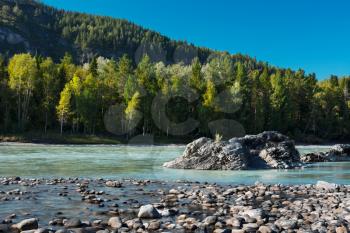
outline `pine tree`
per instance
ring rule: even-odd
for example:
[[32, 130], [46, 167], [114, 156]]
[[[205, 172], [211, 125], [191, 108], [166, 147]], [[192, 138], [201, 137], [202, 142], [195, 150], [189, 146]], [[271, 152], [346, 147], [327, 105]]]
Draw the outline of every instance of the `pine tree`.
[[201, 92], [203, 87], [203, 75], [201, 70], [202, 68], [202, 66], [198, 58], [195, 58], [192, 62], [192, 72], [190, 80], [190, 86], [195, 89]]
[[118, 91], [119, 95], [122, 96], [125, 88], [126, 83], [131, 75], [132, 75], [133, 70], [132, 68], [132, 64], [131, 60], [126, 56], [128, 55], [123, 55], [119, 60], [117, 64], [117, 73]]
[[157, 93], [158, 90], [156, 77], [154, 67], [149, 58], [146, 54], [140, 62], [137, 67], [135, 71], [135, 76], [138, 82], [138, 86], [143, 96], [141, 99], [141, 103], [143, 116], [143, 127], [142, 134], [144, 135], [148, 132], [152, 131], [153, 127], [151, 110], [152, 100]]
[[0, 132], [2, 131], [3, 133], [8, 131], [10, 123], [10, 110], [11, 106], [10, 102], [11, 98], [11, 94], [9, 89], [8, 86], [8, 77], [7, 68], [5, 63], [5, 59], [0, 55]]
[[251, 125], [250, 118], [250, 114], [252, 113], [251, 108], [251, 97], [252, 83], [250, 77], [249, 77], [245, 68], [241, 62], [237, 62], [236, 65], [236, 77], [235, 79], [239, 86], [240, 94], [242, 99], [242, 103], [241, 108], [239, 111], [239, 115], [240, 123], [245, 127], [247, 132], [250, 132], [250, 129], [247, 127]]
[[58, 70], [51, 58], [46, 58], [40, 65], [41, 80], [39, 80], [41, 85], [42, 97], [43, 98], [41, 102], [42, 107], [44, 111], [45, 121], [44, 130], [46, 134], [48, 126], [50, 120], [49, 118], [54, 111], [53, 107], [55, 106], [57, 99], [57, 94], [59, 90], [58, 75]]
[[91, 73], [93, 77], [97, 78], [98, 74], [98, 68], [97, 59], [95, 56], [90, 63], [89, 66], [89, 73]]
[[271, 81], [272, 87], [273, 92], [270, 99], [273, 112], [272, 113], [272, 123], [275, 130], [282, 130], [280, 131], [286, 130], [286, 124], [289, 123], [285, 121], [286, 115], [286, 109], [285, 109], [287, 101], [287, 92], [285, 82], [280, 71], [277, 71], [277, 73], [271, 77]]

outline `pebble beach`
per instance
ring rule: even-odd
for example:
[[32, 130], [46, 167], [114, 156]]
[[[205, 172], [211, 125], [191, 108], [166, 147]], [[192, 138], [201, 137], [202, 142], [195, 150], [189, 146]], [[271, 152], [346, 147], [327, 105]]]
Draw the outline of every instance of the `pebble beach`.
[[221, 185], [213, 183], [205, 183], [182, 181], [133, 180], [129, 179], [115, 180], [71, 178], [49, 179], [29, 179], [17, 177], [5, 177], [0, 179], [0, 232], [23, 232], [28, 233], [51, 232], [59, 233], [70, 232], [96, 232], [100, 233], [117, 232], [228, 232], [236, 233], [251, 232], [267, 233], [272, 232], [348, 232], [350, 225], [350, 186], [321, 182], [311, 185], [271, 185], [259, 183], [252, 185]]

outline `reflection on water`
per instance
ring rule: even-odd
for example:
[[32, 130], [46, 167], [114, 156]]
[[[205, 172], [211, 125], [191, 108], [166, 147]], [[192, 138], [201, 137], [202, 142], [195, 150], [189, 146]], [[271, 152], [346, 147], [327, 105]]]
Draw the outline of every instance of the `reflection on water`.
[[[307, 183], [314, 183], [318, 180], [324, 180], [337, 183], [350, 184], [350, 162], [336, 163], [323, 163], [315, 164], [307, 168], [291, 170], [266, 170], [244, 171], [212, 171], [182, 170], [168, 169], [161, 166], [164, 162], [171, 160], [182, 154], [185, 146], [168, 145], [170, 146], [127, 146], [123, 145], [113, 146], [74, 146], [42, 145], [8, 143], [4, 144], [0, 144], [0, 176], [45, 177], [88, 177], [95, 178], [99, 177], [112, 178], [126, 178], [130, 177], [135, 178], [169, 180], [176, 180], [180, 179], [224, 183], [240, 183], [249, 184], [259, 181], [267, 183], [284, 183], [288, 184]], [[330, 148], [326, 146], [299, 146], [298, 148], [301, 153], [306, 153], [320, 151], [326, 151]]]

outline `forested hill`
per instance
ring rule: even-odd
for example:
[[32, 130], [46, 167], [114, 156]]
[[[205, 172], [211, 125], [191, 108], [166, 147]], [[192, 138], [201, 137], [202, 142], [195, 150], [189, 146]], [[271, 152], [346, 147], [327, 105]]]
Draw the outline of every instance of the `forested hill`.
[[193, 138], [218, 135], [228, 138], [246, 133], [253, 134], [266, 130], [276, 130], [295, 137], [296, 139], [307, 138], [339, 139], [346, 140], [350, 138], [350, 77], [341, 77], [331, 76], [328, 80], [318, 81], [314, 74], [307, 74], [302, 70], [296, 71], [274, 67], [246, 56], [230, 54], [197, 47], [183, 42], [177, 42], [124, 20], [62, 11], [44, 5], [35, 1], [7, 0], [0, 0], [0, 134], [22, 133], [26, 131], [73, 133], [93, 134], [98, 133], [112, 133], [129, 139], [136, 135], [150, 134], [161, 137], [182, 136]]
[[124, 54], [128, 54], [137, 63], [145, 52], [148, 54], [153, 62], [162, 61], [167, 64], [181, 62], [188, 64], [192, 61], [194, 57], [199, 57], [202, 62], [206, 61], [208, 57], [212, 52], [208, 49], [196, 47], [185, 42], [175, 41], [156, 32], [148, 30], [125, 20], [116, 19], [109, 17], [104, 17], [64, 11], [47, 6], [36, 1], [26, 0], [0, 0], [0, 48], [2, 52], [12, 54], [20, 52], [29, 52], [51, 57], [55, 60], [62, 58], [65, 52], [70, 52], [74, 57], [77, 62], [89, 61], [95, 55], [102, 56], [108, 58], [116, 58], [120, 57]]

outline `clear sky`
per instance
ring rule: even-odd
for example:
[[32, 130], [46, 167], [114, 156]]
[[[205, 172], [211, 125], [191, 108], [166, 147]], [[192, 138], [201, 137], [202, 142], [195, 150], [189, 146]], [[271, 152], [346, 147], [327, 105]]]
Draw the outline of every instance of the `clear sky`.
[[43, 0], [44, 3], [64, 9], [100, 15], [112, 16], [118, 18], [123, 18], [145, 27], [159, 32], [173, 39], [185, 40], [199, 46], [236, 53], [240, 52], [280, 67], [289, 67], [295, 69], [301, 68], [308, 72], [315, 72], [320, 80], [332, 74], [339, 75], [350, 75], [350, 1], [346, 0], [230, 0], [117, 0]]

